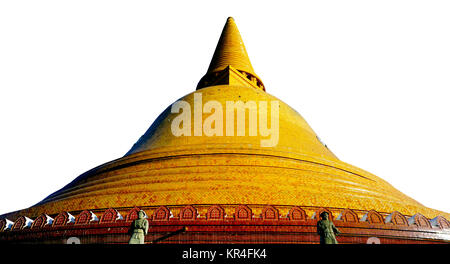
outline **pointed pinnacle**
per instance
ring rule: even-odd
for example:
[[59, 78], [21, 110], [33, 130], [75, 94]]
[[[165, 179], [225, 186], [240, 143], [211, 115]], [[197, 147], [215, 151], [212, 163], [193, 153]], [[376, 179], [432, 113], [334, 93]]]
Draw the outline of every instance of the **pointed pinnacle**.
[[226, 68], [227, 66], [231, 66], [239, 70], [244, 71], [251, 74], [255, 74], [240, 34], [235, 22], [232, 17], [228, 17], [227, 21], [224, 27], [212, 59], [207, 73], [217, 72], [222, 70]]

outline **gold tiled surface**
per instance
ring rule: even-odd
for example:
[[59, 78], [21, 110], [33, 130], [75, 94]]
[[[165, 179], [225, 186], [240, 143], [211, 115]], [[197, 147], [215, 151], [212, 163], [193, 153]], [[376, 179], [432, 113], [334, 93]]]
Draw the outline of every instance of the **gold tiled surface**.
[[234, 19], [230, 17], [228, 18], [218, 43], [214, 54], [208, 69], [208, 73], [221, 71], [230, 65], [240, 70], [245, 71], [249, 73], [255, 74], [247, 53], [246, 49]]
[[[145, 134], [133, 147], [126, 156], [93, 169], [79, 177], [72, 183], [35, 206], [10, 214], [10, 216], [26, 215], [30, 217], [35, 217], [43, 213], [54, 214], [64, 211], [78, 211], [86, 209], [117, 208], [136, 206], [182, 205], [191, 204], [252, 204], [289, 206], [293, 205], [336, 208], [348, 208], [358, 210], [375, 210], [379, 212], [390, 212], [397, 211], [405, 215], [420, 213], [429, 218], [441, 215], [450, 220], [450, 214], [427, 208], [395, 189], [388, 183], [374, 175], [341, 161], [327, 148], [319, 142], [316, 135], [304, 119], [292, 108], [280, 101], [279, 112], [279, 141], [277, 146], [268, 148], [261, 147], [261, 140], [267, 138], [259, 136], [194, 136], [174, 137], [171, 131], [171, 122], [177, 114], [170, 114], [170, 107], [163, 112]], [[234, 20], [229, 18], [226, 24], [207, 73], [213, 75], [229, 66], [256, 77]], [[268, 101], [279, 100], [260, 89], [245, 86], [219, 85], [202, 88], [196, 92], [202, 94], [203, 103], [213, 99], [221, 103], [225, 120], [225, 109], [226, 101]], [[191, 106], [193, 120], [194, 92], [183, 97]], [[246, 121], [246, 130], [248, 131], [248, 115]], [[203, 115], [203, 121], [210, 115]]]
[[[301, 153], [316, 157], [321, 157], [333, 160], [337, 160], [333, 153], [320, 143], [315, 133], [303, 118], [293, 109], [277, 98], [261, 90], [248, 87], [241, 86], [219, 85], [205, 88], [189, 94], [180, 99], [187, 102], [191, 105], [191, 120], [194, 120], [194, 93], [201, 94], [203, 103], [213, 100], [219, 102], [223, 107], [223, 120], [226, 121], [225, 111], [226, 101], [244, 101], [242, 102], [255, 101], [258, 105], [260, 101], [268, 102], [268, 113], [270, 110], [270, 102], [274, 100], [279, 101], [279, 138], [278, 145], [272, 149], [291, 153]], [[176, 146], [187, 146], [185, 148], [192, 146], [201, 145], [213, 149], [218, 147], [225, 149], [229, 148], [231, 143], [239, 148], [252, 148], [256, 150], [261, 149], [261, 140], [268, 137], [254, 136], [248, 136], [248, 114], [246, 117], [246, 136], [226, 136], [224, 123], [224, 136], [188, 136], [174, 137], [171, 131], [171, 122], [178, 114], [171, 114], [169, 108], [161, 114], [158, 119], [140, 140], [133, 147], [129, 154], [135, 153], [149, 149], [164, 148]], [[208, 114], [203, 114], [203, 121], [210, 115]], [[237, 118], [234, 119], [234, 127], [236, 128]], [[193, 130], [193, 121], [191, 125]]]
[[[449, 214], [424, 207], [414, 200], [398, 191], [385, 181], [365, 171], [340, 161], [325, 147], [318, 141], [315, 134], [301, 116], [284, 103], [280, 103], [280, 141], [277, 147], [271, 148], [260, 147], [260, 137], [208, 137], [204, 136], [178, 137], [173, 136], [170, 130], [170, 120], [174, 117], [170, 113], [160, 119], [151, 133], [147, 133], [128, 155], [120, 159], [107, 163], [80, 178], [74, 186], [67, 188], [52, 196], [39, 205], [25, 210], [19, 213], [31, 216], [36, 216], [42, 213], [53, 214], [63, 211], [76, 211], [88, 208], [116, 208], [134, 206], [182, 205], [189, 204], [257, 204], [290, 205], [343, 208], [389, 212], [397, 211], [405, 215], [420, 213], [431, 219], [440, 214], [450, 219]], [[204, 101], [213, 99], [222, 103], [227, 100], [274, 100], [274, 97], [256, 89], [230, 86], [215, 86], [201, 90]], [[188, 102], [192, 102], [194, 96], [190, 94], [182, 98]]]

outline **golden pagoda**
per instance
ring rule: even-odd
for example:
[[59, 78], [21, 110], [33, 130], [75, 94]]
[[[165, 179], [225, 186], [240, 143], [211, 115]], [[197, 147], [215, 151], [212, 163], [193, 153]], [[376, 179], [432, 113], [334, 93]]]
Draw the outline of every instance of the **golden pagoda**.
[[[264, 225], [257, 221], [277, 220], [280, 227], [290, 220], [311, 231], [320, 211], [328, 211], [341, 229], [352, 226], [362, 229], [374, 226], [389, 237], [388, 227], [403, 232], [398, 241], [410, 241], [410, 231], [422, 228], [432, 235], [424, 235], [421, 242], [450, 241], [450, 214], [426, 207], [397, 190], [386, 181], [368, 172], [339, 160], [320, 140], [302, 116], [282, 101], [266, 92], [266, 87], [254, 71], [238, 29], [233, 18], [228, 18], [206, 74], [201, 78], [196, 90], [178, 100], [194, 106], [188, 117], [199, 122], [191, 124], [188, 135], [173, 135], [173, 122], [180, 114], [170, 106], [158, 117], [146, 132], [124, 156], [94, 168], [81, 175], [63, 188], [32, 207], [4, 215], [0, 218], [17, 221], [22, 217], [19, 229], [24, 230], [27, 221], [24, 217], [32, 220], [63, 217], [63, 225], [71, 222], [69, 216], [89, 213], [89, 217], [106, 211], [114, 215], [111, 221], [129, 221], [129, 216], [122, 220], [119, 216], [130, 214], [136, 208], [143, 209], [153, 222], [166, 219], [167, 226], [188, 226], [188, 221], [206, 221], [217, 218], [215, 224], [220, 228], [234, 225], [233, 221], [244, 220], [257, 225]], [[230, 135], [224, 125], [217, 134], [211, 136], [202, 129], [212, 114], [200, 106], [200, 114], [194, 110], [200, 98], [202, 103], [214, 101], [224, 106], [229, 102], [278, 102], [278, 133], [275, 144], [268, 146], [261, 144], [270, 136], [248, 132], [253, 125], [249, 108], [244, 122], [236, 118], [232, 121], [236, 130]], [[349, 238], [358, 236], [349, 231], [345, 243], [360, 242]], [[187, 241], [196, 242], [195, 238], [186, 231]], [[254, 235], [253, 242], [260, 242], [264, 239]], [[311, 234], [308, 241], [313, 243], [318, 239]], [[228, 111], [224, 109], [220, 116], [226, 119]], [[239, 124], [245, 129], [246, 133], [239, 133]], [[163, 231], [154, 231], [152, 239]], [[216, 232], [205, 227], [202, 232]], [[253, 232], [252, 227], [239, 232]], [[255, 111], [260, 122], [261, 112]], [[290, 242], [298, 242], [297, 238], [291, 238]], [[106, 216], [100, 216], [100, 225]], [[223, 238], [229, 242], [240, 242]], [[208, 242], [218, 242], [214, 238]], [[46, 224], [40, 223], [43, 229]], [[282, 232], [278, 229], [272, 232]]]

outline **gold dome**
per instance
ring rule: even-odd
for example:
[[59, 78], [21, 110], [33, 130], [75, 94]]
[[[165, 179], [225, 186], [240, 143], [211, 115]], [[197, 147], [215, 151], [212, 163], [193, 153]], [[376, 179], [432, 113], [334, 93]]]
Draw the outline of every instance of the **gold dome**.
[[[171, 112], [171, 106], [164, 111], [125, 156], [97, 167], [81, 175], [62, 189], [49, 196], [37, 205], [19, 212], [30, 216], [36, 216], [43, 213], [54, 214], [64, 211], [75, 211], [90, 209], [131, 207], [135, 205], [144, 206], [203, 204], [295, 205], [389, 212], [397, 211], [405, 215], [420, 213], [430, 218], [441, 215], [449, 218], [449, 214], [425, 207], [394, 188], [390, 184], [374, 175], [339, 160], [327, 147], [322, 144], [305, 120], [293, 109], [278, 99], [265, 92], [260, 80], [252, 80], [254, 73], [236, 26], [232, 19], [228, 19], [207, 74], [209, 83], [217, 83], [208, 86], [203, 82], [200, 89], [180, 98], [193, 106], [195, 94], [201, 94], [203, 102], [214, 100], [223, 105], [228, 101], [279, 101], [279, 132], [278, 145], [271, 147], [260, 146], [264, 136], [205, 136], [175, 136], [171, 130], [171, 123], [178, 114]], [[209, 117], [204, 113], [201, 117], [203, 122]], [[251, 125], [246, 117], [246, 129]]]

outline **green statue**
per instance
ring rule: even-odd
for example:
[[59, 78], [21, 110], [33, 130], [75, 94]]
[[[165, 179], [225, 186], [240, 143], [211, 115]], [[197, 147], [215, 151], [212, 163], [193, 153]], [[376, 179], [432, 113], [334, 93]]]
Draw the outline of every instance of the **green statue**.
[[138, 213], [138, 219], [134, 220], [131, 226], [131, 237], [129, 241], [129, 244], [144, 244], [145, 239], [145, 235], [149, 232], [148, 231], [149, 224], [147, 219], [145, 219], [145, 212], [141, 209]]
[[338, 244], [338, 243], [335, 236], [336, 235], [340, 234], [340, 232], [335, 226], [332, 221], [328, 219], [330, 217], [329, 216], [328, 212], [322, 212], [320, 215], [321, 219], [317, 223], [317, 233], [319, 234], [320, 238], [320, 244]]

